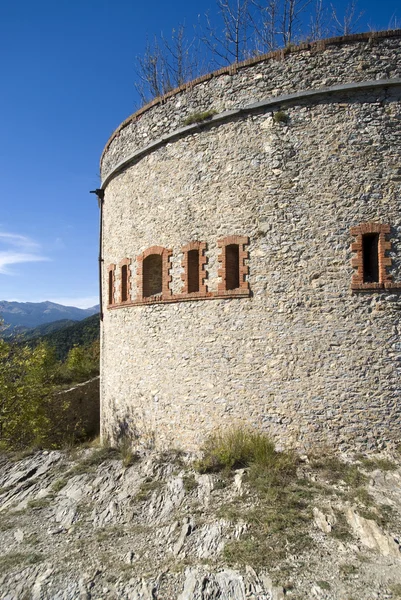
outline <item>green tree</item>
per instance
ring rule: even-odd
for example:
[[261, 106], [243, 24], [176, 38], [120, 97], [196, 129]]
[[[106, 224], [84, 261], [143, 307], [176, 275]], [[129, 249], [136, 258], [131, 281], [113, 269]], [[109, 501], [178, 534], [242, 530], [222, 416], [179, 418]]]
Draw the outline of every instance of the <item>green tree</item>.
[[65, 364], [68, 373], [72, 381], [80, 381], [97, 375], [99, 370], [99, 344], [97, 340], [89, 346], [74, 346], [69, 352]]
[[33, 350], [27, 346], [22, 346], [12, 341], [6, 341], [0, 338], [0, 446], [9, 449], [17, 449], [32, 445], [39, 445], [46, 439], [51, 427], [47, 414], [47, 408], [57, 363], [53, 349], [45, 344], [40, 344]]

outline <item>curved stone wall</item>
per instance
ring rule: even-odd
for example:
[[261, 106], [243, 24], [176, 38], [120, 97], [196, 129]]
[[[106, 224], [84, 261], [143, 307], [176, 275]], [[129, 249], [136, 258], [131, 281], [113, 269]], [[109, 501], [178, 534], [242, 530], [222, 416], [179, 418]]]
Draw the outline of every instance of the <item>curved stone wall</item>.
[[[211, 429], [240, 421], [265, 430], [281, 443], [303, 446], [372, 447], [400, 440], [401, 412], [399, 373], [401, 346], [399, 339], [401, 299], [401, 219], [400, 214], [401, 166], [401, 32], [389, 32], [329, 41], [271, 57], [189, 85], [127, 120], [110, 140], [101, 161], [104, 195], [103, 211], [104, 317], [102, 328], [102, 434], [114, 440], [126, 430], [161, 446], [197, 447]], [[142, 298], [141, 261], [150, 247], [158, 247], [166, 272], [161, 296]], [[225, 239], [240, 240], [242, 287], [222, 295], [222, 243]], [[205, 288], [196, 297], [184, 293], [186, 248], [196, 241], [202, 243]], [[379, 283], [361, 285], [362, 237], [378, 231]], [[211, 121], [181, 128], [187, 115], [211, 109], [218, 111]], [[121, 265], [129, 266], [128, 298], [121, 304]], [[112, 268], [113, 302], [108, 303], [109, 264]], [[262, 103], [247, 110], [237, 110], [257, 102]]]

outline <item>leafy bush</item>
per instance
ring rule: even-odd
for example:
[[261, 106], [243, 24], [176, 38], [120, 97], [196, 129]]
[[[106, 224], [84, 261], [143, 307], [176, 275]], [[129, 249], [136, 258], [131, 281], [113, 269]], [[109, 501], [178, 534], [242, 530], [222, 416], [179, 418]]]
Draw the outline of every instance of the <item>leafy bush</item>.
[[85, 381], [99, 374], [99, 361], [100, 355], [99, 340], [95, 340], [90, 346], [81, 346], [75, 345], [70, 349], [64, 362], [59, 362], [54, 373], [54, 382], [59, 384], [76, 383]]
[[21, 347], [14, 343], [5, 341], [0, 339], [0, 447], [5, 448], [20, 449], [32, 445], [40, 445], [52, 426], [46, 412], [49, 392], [52, 384], [52, 377], [56, 360], [53, 352], [48, 346], [41, 344], [32, 350], [26, 346]]

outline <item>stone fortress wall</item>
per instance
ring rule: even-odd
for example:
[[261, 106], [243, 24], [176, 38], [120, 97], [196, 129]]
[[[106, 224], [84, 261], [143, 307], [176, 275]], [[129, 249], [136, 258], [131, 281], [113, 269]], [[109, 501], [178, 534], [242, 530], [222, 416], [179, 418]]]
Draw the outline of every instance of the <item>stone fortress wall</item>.
[[[281, 445], [373, 448], [400, 440], [401, 412], [400, 389], [401, 347], [400, 333], [401, 287], [401, 34], [400, 30], [349, 36], [301, 46], [236, 65], [201, 78], [156, 100], [125, 121], [111, 137], [102, 156], [103, 222], [103, 304], [101, 379], [101, 425], [103, 437], [114, 440], [127, 431], [161, 447], [197, 448], [209, 431], [239, 422], [268, 431]], [[205, 111], [215, 112], [209, 120], [185, 126], [186, 117]], [[374, 280], [366, 279], [367, 262], [378, 261]], [[239, 281], [229, 284], [233, 264]]]

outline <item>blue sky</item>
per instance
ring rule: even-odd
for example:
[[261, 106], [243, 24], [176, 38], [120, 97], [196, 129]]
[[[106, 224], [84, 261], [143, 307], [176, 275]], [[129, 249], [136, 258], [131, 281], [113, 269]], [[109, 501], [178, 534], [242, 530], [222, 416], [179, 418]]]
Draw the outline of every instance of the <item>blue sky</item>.
[[[204, 0], [192, 3], [181, 0], [143, 2], [128, 0], [2, 0], [0, 6], [1, 91], [0, 96], [0, 174], [1, 178], [0, 221], [0, 300], [37, 301], [49, 300], [82, 308], [98, 303], [98, 210], [96, 197], [88, 192], [99, 186], [99, 158], [110, 133], [140, 104], [135, 89], [135, 57], [143, 53], [147, 35], [166, 34], [184, 20], [188, 29], [207, 11], [212, 15], [217, 12], [214, 0]], [[400, 0], [360, 1], [358, 7], [365, 12], [357, 30], [385, 29], [394, 24], [394, 16], [401, 20]], [[336, 0], [340, 14], [347, 2]]]

